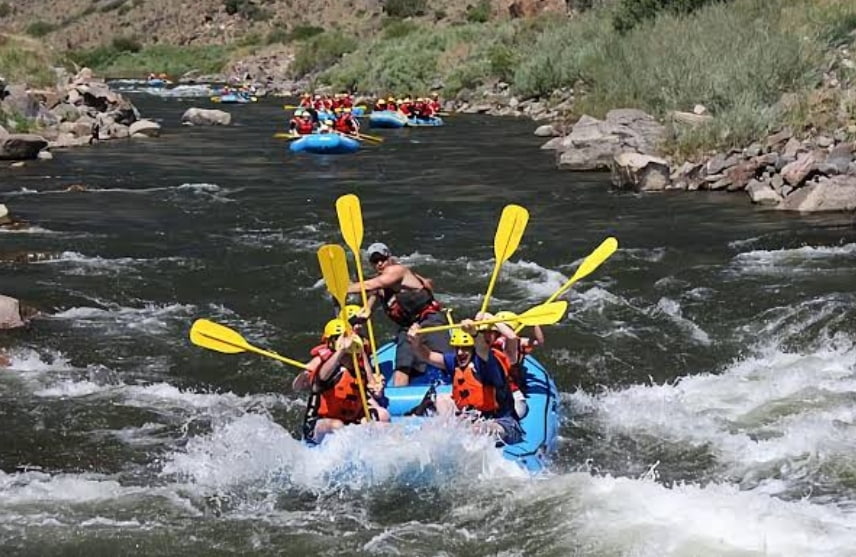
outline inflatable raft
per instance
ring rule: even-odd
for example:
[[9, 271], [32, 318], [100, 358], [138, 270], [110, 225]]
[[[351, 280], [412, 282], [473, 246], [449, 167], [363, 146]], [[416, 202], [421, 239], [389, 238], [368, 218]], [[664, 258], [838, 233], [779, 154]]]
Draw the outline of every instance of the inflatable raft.
[[360, 142], [354, 139], [338, 133], [313, 133], [291, 141], [289, 148], [290, 152], [299, 153], [304, 152], [308, 153], [325, 154], [343, 154], [356, 152], [360, 146]]
[[168, 80], [160, 78], [154, 78], [146, 81], [146, 86], [152, 88], [163, 88], [167, 86], [172, 84], [172, 82]]
[[444, 125], [442, 118], [434, 116], [430, 118], [407, 118], [406, 126], [410, 127], [435, 127]]
[[399, 112], [386, 110], [387, 111], [374, 111], [369, 116], [369, 122], [371, 127], [376, 128], [401, 128], [407, 125], [408, 121], [407, 117]]
[[[531, 356], [527, 356], [524, 362], [524, 379], [528, 408], [528, 412], [520, 422], [524, 435], [523, 440], [517, 444], [505, 446], [501, 448], [504, 457], [517, 463], [523, 468], [532, 473], [538, 473], [546, 469], [548, 457], [557, 447], [560, 413], [560, 402], [557, 387], [542, 364]], [[396, 349], [394, 343], [388, 343], [378, 348], [378, 358], [380, 369], [386, 380], [385, 394], [389, 401], [388, 409], [395, 422], [410, 420], [421, 420], [426, 418], [413, 418], [405, 417], [405, 413], [417, 406], [423, 399], [432, 383], [443, 380], [446, 374], [435, 368], [429, 367], [425, 373], [412, 379], [410, 385], [403, 387], [391, 387], [391, 377], [394, 366]], [[441, 384], [435, 387], [438, 394], [451, 394], [451, 384]]]
[[226, 104], [244, 104], [258, 101], [256, 97], [242, 94], [230, 93], [217, 95], [211, 97], [211, 102]]

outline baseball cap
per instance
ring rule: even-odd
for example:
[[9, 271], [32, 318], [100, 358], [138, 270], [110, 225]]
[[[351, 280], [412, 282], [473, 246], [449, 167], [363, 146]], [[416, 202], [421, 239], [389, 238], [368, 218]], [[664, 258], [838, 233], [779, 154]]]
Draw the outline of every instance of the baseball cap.
[[375, 254], [384, 256], [385, 257], [391, 257], [391, 252], [388, 246], [383, 243], [377, 242], [370, 245], [367, 249], [368, 258]]

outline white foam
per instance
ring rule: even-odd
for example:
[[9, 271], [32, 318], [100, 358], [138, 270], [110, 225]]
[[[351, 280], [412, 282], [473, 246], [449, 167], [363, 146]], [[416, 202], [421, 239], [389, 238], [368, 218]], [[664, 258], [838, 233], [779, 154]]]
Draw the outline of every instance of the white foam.
[[648, 479], [638, 480], [624, 478], [594, 477], [587, 474], [576, 473], [554, 478], [534, 485], [534, 497], [531, 489], [512, 496], [520, 506], [515, 512], [524, 515], [534, 506], [549, 505], [556, 516], [546, 520], [558, 523], [553, 539], [544, 540], [552, 546], [545, 553], [560, 553], [583, 548], [586, 555], [625, 555], [637, 557], [675, 557], [737, 555], [774, 555], [780, 557], [836, 557], [852, 554], [856, 538], [856, 515], [831, 505], [816, 505], [806, 501], [785, 501], [762, 494], [742, 491], [734, 486], [711, 483], [703, 487], [695, 485], [677, 485], [670, 489]]
[[856, 242], [840, 246], [828, 247], [805, 246], [793, 249], [769, 250], [758, 250], [741, 253], [734, 257], [733, 263], [741, 272], [757, 274], [777, 274], [782, 273], [805, 272], [816, 270], [819, 266], [834, 263], [835, 269], [840, 270], [842, 266], [842, 258], [846, 258], [851, 265], [856, 254]]
[[654, 314], [661, 313], [666, 315], [682, 329], [688, 333], [693, 339], [700, 344], [707, 346], [711, 344], [710, 336], [696, 324], [687, 318], [683, 317], [680, 303], [667, 297], [662, 297], [658, 302]]
[[199, 486], [220, 490], [250, 483], [263, 484], [274, 483], [280, 486], [316, 490], [351, 488], [360, 489], [376, 485], [417, 483], [444, 486], [458, 479], [513, 477], [525, 477], [525, 472], [515, 464], [503, 458], [490, 438], [473, 435], [466, 426], [432, 421], [415, 431], [406, 431], [404, 426], [397, 424], [372, 424], [368, 426], [348, 427], [326, 438], [322, 445], [311, 448], [292, 438], [287, 431], [264, 416], [248, 414], [214, 430], [213, 434], [189, 440], [185, 452], [173, 454], [163, 469], [163, 475], [184, 478]]

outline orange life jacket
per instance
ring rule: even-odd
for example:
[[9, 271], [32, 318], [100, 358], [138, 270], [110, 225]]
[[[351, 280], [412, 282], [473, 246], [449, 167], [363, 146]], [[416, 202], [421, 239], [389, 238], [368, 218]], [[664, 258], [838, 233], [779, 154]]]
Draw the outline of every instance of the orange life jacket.
[[492, 386], [485, 385], [476, 377], [474, 365], [471, 361], [465, 369], [455, 368], [452, 380], [452, 397], [458, 409], [462, 410], [471, 408], [483, 413], [493, 413], [499, 410], [496, 394], [496, 389]]
[[[320, 402], [317, 414], [319, 418], [337, 419], [347, 424], [359, 422], [363, 416], [363, 412], [358, 383], [354, 374], [344, 366], [341, 366], [333, 384], [325, 388], [320, 395]], [[318, 371], [320, 367], [310, 373], [310, 381], [315, 381]]]

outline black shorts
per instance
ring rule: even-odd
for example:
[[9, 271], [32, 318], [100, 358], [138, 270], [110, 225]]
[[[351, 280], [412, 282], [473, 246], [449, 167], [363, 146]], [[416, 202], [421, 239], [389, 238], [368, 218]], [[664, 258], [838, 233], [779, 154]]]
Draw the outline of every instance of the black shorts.
[[[407, 329], [400, 329], [396, 337], [396, 356], [395, 369], [401, 371], [410, 376], [424, 373], [427, 364], [415, 358], [410, 344], [407, 338]], [[433, 351], [444, 353], [449, 350], [449, 331], [439, 331], [423, 335], [423, 343]], [[436, 312], [428, 315], [424, 320], [420, 321], [419, 325], [424, 327], [448, 324], [442, 313]]]

